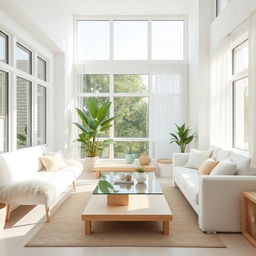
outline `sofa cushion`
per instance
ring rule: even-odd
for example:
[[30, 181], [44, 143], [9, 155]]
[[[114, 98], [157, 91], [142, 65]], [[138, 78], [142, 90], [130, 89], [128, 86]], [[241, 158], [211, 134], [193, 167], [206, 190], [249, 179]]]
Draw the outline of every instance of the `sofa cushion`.
[[30, 204], [46, 204], [56, 198], [56, 190], [54, 185], [48, 182], [43, 181], [36, 179], [30, 179], [30, 180], [15, 182], [8, 186], [1, 189], [0, 190], [0, 201], [2, 202], [6, 202], [9, 204], [19, 205], [32, 203]]
[[202, 164], [199, 169], [199, 175], [209, 175], [213, 169], [214, 168], [215, 168], [218, 163], [218, 162], [213, 159], [214, 158], [210, 158], [206, 160], [202, 163]]
[[8, 185], [12, 183], [26, 180], [32, 176], [37, 172], [43, 168], [42, 164], [39, 157], [43, 155], [43, 147], [39, 146], [29, 148], [21, 149], [14, 152], [10, 152], [6, 153], [0, 155], [0, 188]]
[[205, 151], [201, 151], [193, 149], [191, 149], [188, 162], [186, 163], [184, 167], [189, 168], [199, 169], [199, 168], [204, 161], [210, 157], [212, 153], [212, 149], [207, 150]]
[[197, 174], [192, 174], [194, 175], [190, 175], [185, 181], [185, 189], [186, 191], [189, 195], [192, 200], [197, 204], [198, 204], [199, 200], [199, 175]]
[[46, 171], [42, 171], [38, 172], [35, 176], [36, 179], [52, 184], [55, 187], [56, 191], [56, 196], [58, 197], [72, 182], [73, 181], [80, 175], [80, 171], [77, 167], [73, 167], [69, 166], [69, 167], [62, 169], [51, 171], [50, 172]]
[[62, 169], [67, 167], [67, 165], [64, 160], [60, 153], [57, 153], [52, 156], [41, 156], [40, 159], [43, 165], [47, 171], [51, 171], [59, 169]]
[[250, 168], [251, 160], [251, 158], [249, 157], [243, 156], [243, 155], [232, 152], [230, 156], [231, 161], [235, 164], [236, 164], [236, 174], [241, 175], [242, 175], [242, 173]]
[[236, 173], [238, 175], [251, 176], [255, 176], [256, 174], [256, 168], [247, 168], [249, 169], [244, 169]]
[[198, 171], [196, 169], [181, 167], [175, 167], [175, 171], [174, 176], [175, 174], [175, 180], [177, 180], [180, 185], [184, 187], [185, 185], [185, 180], [190, 179], [188, 178], [192, 175], [198, 175]]
[[236, 172], [236, 166], [230, 159], [226, 159], [222, 161], [214, 168], [213, 169], [210, 174], [211, 175], [234, 175]]

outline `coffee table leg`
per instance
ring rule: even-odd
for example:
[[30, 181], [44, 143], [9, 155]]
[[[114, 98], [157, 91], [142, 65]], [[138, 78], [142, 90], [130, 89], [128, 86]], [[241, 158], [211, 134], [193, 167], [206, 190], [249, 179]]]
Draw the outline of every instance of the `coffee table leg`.
[[165, 234], [169, 234], [169, 221], [163, 221], [163, 233]]
[[85, 221], [85, 234], [88, 234], [86, 235], [91, 234], [91, 221]]
[[96, 178], [100, 178], [101, 174], [100, 171], [97, 170], [96, 173]]

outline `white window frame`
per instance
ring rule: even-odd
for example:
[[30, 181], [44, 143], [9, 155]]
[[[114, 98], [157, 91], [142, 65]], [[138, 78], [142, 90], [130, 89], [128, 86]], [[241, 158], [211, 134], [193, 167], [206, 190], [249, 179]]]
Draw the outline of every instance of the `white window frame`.
[[231, 45], [231, 67], [232, 73], [231, 77], [232, 95], [232, 148], [236, 151], [243, 153], [247, 153], [248, 151], [248, 149], [235, 148], [235, 100], [234, 102], [235, 91], [234, 87], [236, 82], [245, 78], [248, 78], [249, 80], [249, 68], [240, 72], [236, 74], [234, 74], [234, 50], [241, 45], [247, 41], [248, 41], [248, 33], [244, 33], [243, 35], [234, 41]]
[[[117, 75], [115, 74], [103, 74], [105, 75], [109, 75], [109, 92], [107, 93], [86, 93], [80, 92], [77, 94], [79, 101], [85, 97], [89, 98], [92, 97], [105, 97], [109, 98], [110, 102], [112, 102], [110, 109], [110, 117], [114, 116], [114, 98], [119, 97], [147, 97], [148, 99], [148, 115], [149, 117], [150, 96], [150, 95], [149, 91], [145, 93], [115, 93], [114, 90], [114, 75]], [[114, 135], [114, 122], [112, 122], [112, 126], [109, 130], [110, 138], [117, 142], [122, 141], [143, 142], [149, 142], [149, 151], [150, 149], [150, 142], [149, 135], [148, 133], [148, 137], [128, 137], [130, 138], [116, 137]], [[110, 154], [109, 158], [114, 160], [114, 145], [112, 144], [109, 146], [110, 150]], [[132, 74], [134, 73], [127, 74], [127, 73], [123, 75], [147, 75], [147, 74]], [[100, 141], [102, 141], [107, 138], [100, 138]], [[148, 85], [149, 85], [149, 79], [150, 79], [148, 74]], [[79, 107], [81, 107], [81, 104], [79, 104]], [[80, 89], [79, 87], [78, 90]]]
[[[219, 14], [218, 11], [218, 0], [214, 0], [214, 17], [216, 17], [216, 18], [220, 15], [222, 11], [221, 10]], [[228, 0], [227, 6], [231, 1], [232, 0], [230, 0]], [[226, 7], [225, 5], [224, 10]]]
[[[80, 98], [84, 96], [98, 97], [102, 97], [104, 96], [109, 97], [112, 103], [114, 96], [122, 96], [131, 97], [135, 96], [144, 97], [142, 96], [148, 97], [148, 117], [149, 121], [148, 126], [148, 133], [150, 130], [150, 120], [151, 98], [152, 76], [145, 67], [151, 64], [157, 65], [166, 64], [188, 64], [188, 27], [187, 16], [179, 15], [181, 16], [75, 16], [73, 25], [74, 31], [74, 65], [86, 65], [86, 72], [80, 73], [77, 71], [75, 72], [74, 81], [76, 85], [77, 94], [75, 105], [80, 107]], [[113, 20], [140, 21], [148, 21], [148, 60], [113, 60]], [[77, 21], [81, 20], [95, 21], [99, 20], [104, 21], [110, 21], [110, 40], [109, 44], [110, 58], [109, 60], [79, 60], [77, 49]], [[152, 48], [151, 41], [152, 34], [151, 33], [151, 25], [153, 20], [161, 21], [175, 21], [180, 20], [184, 21], [184, 27], [183, 60], [152, 60], [151, 53]], [[114, 93], [113, 76], [115, 74], [148, 75], [148, 93]], [[78, 82], [78, 74], [110, 74], [110, 93], [81, 93]], [[149, 142], [149, 154], [153, 156], [153, 141], [149, 133], [147, 138], [114, 138], [114, 130], [113, 126], [110, 130], [110, 137], [117, 141], [144, 141]], [[110, 145], [110, 160], [114, 160], [114, 154], [113, 145]], [[110, 110], [110, 116], [114, 116], [114, 105], [112, 104]], [[80, 157], [79, 147], [77, 147], [77, 155]], [[76, 129], [76, 133], [74, 134], [77, 138], [78, 129]]]
[[[16, 87], [17, 77], [30, 81], [32, 85], [32, 122], [31, 126], [32, 128], [32, 132], [31, 136], [32, 140], [31, 147], [36, 146], [37, 144], [37, 83], [46, 88], [46, 95], [47, 99], [46, 106], [46, 123], [47, 127], [46, 130], [46, 134], [49, 134], [49, 90], [50, 86], [49, 75], [49, 66], [50, 62], [48, 58], [44, 56], [44, 54], [39, 53], [35, 47], [34, 47], [14, 33], [7, 30], [0, 26], [0, 30], [7, 35], [9, 40], [8, 51], [8, 64], [0, 62], [0, 69], [8, 73], [8, 114], [9, 115], [8, 122], [8, 152], [17, 150], [17, 124], [16, 111], [17, 107], [16, 102]], [[16, 46], [18, 42], [20, 44], [32, 52], [32, 74], [24, 72], [16, 67]], [[37, 55], [41, 58], [46, 61], [46, 81], [37, 78]], [[46, 138], [46, 144], [48, 144], [48, 135]]]

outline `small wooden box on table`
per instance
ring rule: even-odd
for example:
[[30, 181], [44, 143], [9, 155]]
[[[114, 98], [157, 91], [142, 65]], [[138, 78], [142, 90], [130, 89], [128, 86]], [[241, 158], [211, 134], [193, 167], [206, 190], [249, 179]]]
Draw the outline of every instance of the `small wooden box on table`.
[[253, 245], [256, 247], [256, 192], [243, 192], [242, 195], [242, 233], [245, 238]]
[[[139, 161], [136, 161], [132, 164], [128, 164], [123, 160], [106, 161], [102, 161], [103, 160], [100, 161], [94, 165], [93, 169], [96, 173], [96, 178], [100, 178], [102, 172], [133, 172], [139, 167], [141, 167], [138, 162]], [[153, 172], [156, 170], [156, 166], [154, 164], [150, 163], [149, 165], [144, 166], [144, 170], [147, 172]]]

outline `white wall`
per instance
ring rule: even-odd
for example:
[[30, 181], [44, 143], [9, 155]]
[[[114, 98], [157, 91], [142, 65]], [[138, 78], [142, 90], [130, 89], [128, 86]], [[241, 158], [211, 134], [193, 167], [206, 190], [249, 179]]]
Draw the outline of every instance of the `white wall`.
[[[194, 133], [198, 134], [198, 100], [197, 98], [198, 90], [199, 60], [199, 19], [198, 15], [199, 9], [199, 1], [197, 0], [195, 3], [188, 16], [188, 50], [189, 72], [189, 124], [192, 129]], [[196, 139], [190, 145], [196, 148], [198, 144]]]
[[209, 147], [209, 108], [208, 104], [209, 100], [209, 79], [210, 75], [209, 50], [209, 27], [213, 17], [213, 5], [211, 0], [197, 0], [194, 5], [189, 14], [189, 85], [189, 105], [190, 109], [189, 113], [190, 119], [190, 126], [197, 135], [197, 140], [191, 145], [193, 146], [202, 149]]
[[211, 48], [212, 48], [218, 44], [222, 39], [230, 33], [238, 26], [248, 18], [251, 11], [253, 11], [256, 7], [256, 1], [254, 0], [231, 0], [231, 1], [222, 12], [213, 22], [211, 25]]
[[[59, 50], [65, 51], [66, 44], [66, 40], [69, 36], [70, 32], [68, 28], [72, 19], [72, 11], [69, 6], [65, 4], [65, 1], [57, 0], [45, 0], [41, 1], [37, 0], [36, 1], [26, 0], [7, 0], [8, 4], [14, 11], [16, 7], [34, 22], [38, 27]], [[70, 4], [74, 1], [70, 1], [69, 0]]]

